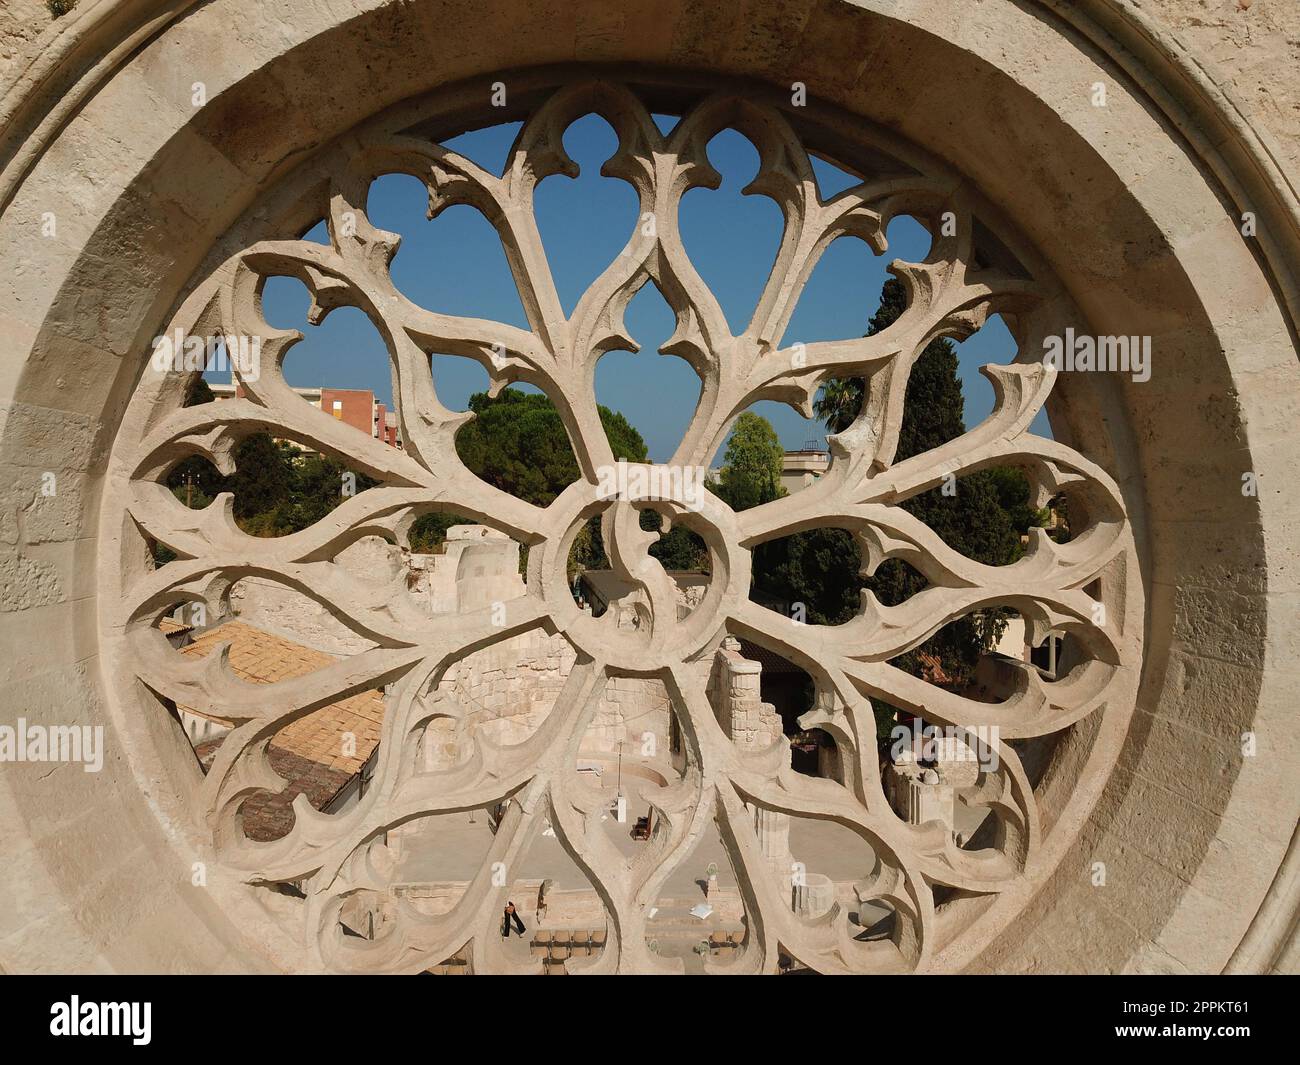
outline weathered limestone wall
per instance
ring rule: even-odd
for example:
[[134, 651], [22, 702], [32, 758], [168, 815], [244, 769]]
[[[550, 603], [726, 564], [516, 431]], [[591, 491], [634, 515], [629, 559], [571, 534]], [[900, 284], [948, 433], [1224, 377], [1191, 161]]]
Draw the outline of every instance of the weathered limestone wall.
[[410, 556], [408, 563], [425, 567], [413, 589], [428, 598], [430, 613], [466, 612], [506, 602], [525, 593], [525, 585], [519, 571], [519, 544], [485, 526], [461, 525], [448, 529], [442, 553], [430, 556]]
[[783, 736], [782, 722], [773, 705], [762, 701], [760, 692], [762, 667], [760, 663], [743, 657], [738, 639], [727, 638], [715, 655], [713, 672], [707, 693], [721, 726], [735, 744], [743, 749], [754, 751], [768, 749]]
[[0, 9], [0, 81], [7, 80], [15, 65], [22, 59], [38, 36], [54, 21], [43, 0], [8, 0]]
[[[425, 757], [430, 768], [454, 764], [467, 727], [479, 728], [496, 744], [516, 744], [530, 736], [552, 710], [577, 657], [572, 645], [563, 637], [535, 630], [476, 652], [450, 666], [436, 693], [456, 702], [469, 722], [458, 727], [447, 717], [434, 722], [427, 739]], [[519, 544], [483, 526], [455, 526], [450, 530], [443, 553], [412, 556], [376, 537], [365, 538], [342, 552], [338, 560], [358, 575], [383, 584], [403, 580], [411, 596], [434, 613], [461, 613], [502, 604], [524, 594], [525, 586], [518, 572]], [[230, 590], [232, 612], [250, 625], [334, 655], [356, 655], [373, 644], [350, 630], [323, 605], [276, 582], [256, 577], [243, 579]], [[649, 757], [664, 757], [669, 747], [669, 699], [662, 682], [651, 678], [613, 677], [583, 738], [584, 754], [617, 754], [621, 742], [629, 757], [647, 749]]]
[[357, 654], [371, 646], [371, 642], [346, 627], [323, 605], [280, 584], [263, 578], [249, 577], [237, 582], [230, 590], [230, 601], [232, 613], [253, 627], [287, 638], [330, 654], [341, 655]]
[[1274, 146], [1288, 174], [1300, 176], [1300, 22], [1300, 6], [1288, 0], [1147, 0], [1139, 5], [1153, 20], [1172, 31], [1213, 81], [1231, 94], [1245, 116]]
[[463, 754], [468, 732], [478, 730], [499, 745], [519, 743], [531, 735], [550, 713], [577, 656], [564, 638], [535, 631], [478, 651], [450, 667], [437, 690], [438, 696], [447, 699], [456, 713], [465, 715], [460, 724], [447, 718], [433, 721], [427, 740], [426, 759], [431, 768], [454, 765]]
[[[577, 657], [565, 637], [534, 632], [476, 652], [450, 668], [437, 690], [459, 703], [478, 727], [497, 744], [516, 744], [530, 736], [551, 712]], [[669, 749], [670, 712], [668, 695], [662, 681], [632, 677], [611, 678], [582, 739], [582, 755], [616, 755], [622, 743], [625, 756], [634, 757], [644, 748], [648, 757], [664, 759]], [[435, 731], [447, 737], [435, 764], [449, 764], [461, 734], [448, 722]]]

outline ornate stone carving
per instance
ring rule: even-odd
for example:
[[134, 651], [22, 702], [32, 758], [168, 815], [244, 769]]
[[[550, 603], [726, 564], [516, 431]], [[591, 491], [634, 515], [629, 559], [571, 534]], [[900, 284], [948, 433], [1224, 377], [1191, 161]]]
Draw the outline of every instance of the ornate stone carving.
[[[145, 372], [114, 449], [108, 497], [122, 507], [122, 575], [108, 606], [106, 647], [153, 693], [236, 723], [195, 798], [218, 864], [252, 886], [293, 883], [303, 891], [302, 932], [323, 969], [416, 972], [467, 946], [476, 971], [510, 970], [497, 929], [508, 886], [493, 885], [493, 863], [514, 864], [548, 821], [605, 903], [610, 935], [589, 971], [659, 971], [672, 965], [646, 947], [647, 914], [671, 871], [715, 819], [739, 879], [748, 932], [730, 972], [776, 972], [779, 951], [825, 973], [917, 970], [1001, 895], [1022, 903], [1042, 860], [1044, 821], [1012, 741], [1055, 733], [1090, 715], [1128, 714], [1139, 636], [1128, 579], [1133, 544], [1119, 489], [1102, 469], [1064, 444], [1028, 433], [1056, 374], [1031, 358], [1065, 313], [1040, 280], [986, 265], [968, 199], [949, 181], [899, 169], [823, 200], [793, 118], [739, 94], [709, 96], [664, 135], [630, 89], [600, 80], [558, 90], [526, 120], [500, 178], [420, 135], [357, 133], [327, 192], [328, 246], [301, 240], [260, 241], [235, 253], [194, 290], [164, 331], [261, 336], [261, 374], [242, 379], [244, 398], [181, 409], [177, 375]], [[601, 354], [635, 346], [622, 322], [630, 298], [649, 282], [676, 312], [676, 332], [662, 350], [686, 359], [704, 382], [697, 411], [670, 466], [699, 467], [716, 451], [734, 417], [757, 400], [778, 399], [806, 409], [827, 377], [857, 374], [869, 383], [861, 416], [832, 442], [832, 469], [807, 490], [737, 515], [707, 492], [701, 501], [670, 489], [603, 498], [597, 485], [614, 459], [598, 418], [592, 375]], [[390, 171], [414, 175], [427, 184], [431, 215], [457, 203], [478, 208], [498, 232], [528, 317], [528, 329], [432, 312], [404, 298], [388, 274], [399, 236], [373, 227], [364, 211], [370, 181]], [[153, 626], [180, 601], [217, 601], [247, 575], [279, 582], [326, 605], [372, 647], [310, 675], [265, 687], [238, 682], [219, 653], [199, 664], [182, 659]], [[550, 506], [540, 509], [485, 484], [459, 463], [452, 438], [466, 418], [438, 402], [428, 353], [454, 353], [482, 363], [497, 389], [516, 379], [542, 387], [561, 412], [583, 475]], [[659, 677], [673, 698], [688, 753], [683, 777], [656, 798], [655, 834], [629, 865], [601, 832], [602, 802], [569, 771], [607, 677]], [[295, 276], [312, 292], [311, 322], [344, 305], [362, 309], [389, 346], [404, 453], [361, 435], [303, 401], [286, 385], [279, 364], [300, 334], [272, 329], [260, 315], [260, 287], [269, 275]], [[447, 509], [502, 531], [529, 547], [527, 593], [506, 603], [504, 625], [491, 609], [430, 618], [401, 587], [366, 584], [333, 560], [362, 535], [401, 537], [418, 514]], [[199, 512], [186, 510], [159, 481], [180, 457], [201, 453], [227, 472], [240, 439], [266, 430], [336, 456], [381, 481], [305, 531], [273, 540], [253, 538], [236, 528], [228, 495]], [[526, 742], [500, 748], [471, 732], [467, 759], [433, 771], [416, 755], [436, 713], [427, 696], [450, 665], [472, 652], [538, 627], [565, 635], [578, 657], [552, 713]], [[288, 723], [351, 693], [390, 685], [379, 758], [366, 796], [348, 812], [326, 816], [299, 800], [294, 830], [270, 844], [244, 838], [236, 811], [252, 792], [283, 787], [264, 757], [270, 738]], [[685, 191], [719, 184], [704, 147], [725, 126], [748, 135], [762, 158], [750, 191], [774, 198], [786, 218], [777, 258], [749, 326], [736, 336], [684, 250], [676, 218]], [[570, 122], [593, 111], [611, 122], [620, 144], [602, 172], [629, 182], [651, 217], [565, 316], [533, 218], [533, 190], [547, 175], [577, 173], [560, 140]], [[998, 726], [997, 760], [960, 799], [990, 812], [996, 828], [977, 849], [958, 847], [944, 825], [906, 825], [887, 804], [878, 766], [872, 696], [950, 726]], [[750, 550], [762, 542], [818, 526], [846, 527], [857, 538], [867, 569], [900, 558], [925, 575], [928, 588], [889, 608], [865, 594], [858, 618], [838, 628], [799, 625], [749, 601]], [[820, 704], [804, 724], [826, 729], [838, 743], [843, 780], [813, 779], [791, 771], [788, 742], [745, 750], [725, 735], [705, 695], [714, 652], [726, 635], [741, 635], [789, 658], [815, 678]], [[833, 239], [855, 235], [883, 254], [887, 223], [905, 213], [923, 220], [935, 236], [927, 259], [890, 267], [908, 289], [908, 310], [876, 336], [785, 347], [780, 343], [812, 268]], [[1075, 535], [1059, 546], [1039, 532], [1016, 564], [990, 568], [960, 556], [897, 504], [944, 481], [997, 463], [1027, 468], [1041, 495], [1067, 493]], [[1009, 699], [987, 704], [946, 692], [888, 664], [953, 619], [990, 606], [1014, 607], [1040, 636], [1051, 630], [1073, 638], [1087, 661], [1051, 684], [1026, 667]], [[957, 441], [894, 463], [905, 386], [913, 360], [936, 335], [968, 336], [994, 312], [1013, 317], [1022, 358], [984, 370], [997, 392], [993, 414]], [[841, 904], [810, 920], [795, 914], [756, 837], [754, 809], [834, 821], [861, 836], [877, 858], [857, 894], [895, 911], [893, 938], [863, 943]], [[434, 814], [502, 804], [505, 811], [479, 874], [450, 913], [429, 917], [389, 893], [385, 831]], [[638, 625], [621, 628], [582, 612], [572, 597], [565, 569], [574, 535], [599, 514], [614, 570], [638, 588]], [[647, 507], [700, 533], [712, 554], [712, 582], [696, 607], [680, 619], [674, 585], [649, 553], [637, 510]], [[342, 935], [338, 916], [359, 900], [380, 900], [381, 929], [373, 941]], [[169, 546], [179, 558], [154, 571], [143, 558], [141, 533]]]

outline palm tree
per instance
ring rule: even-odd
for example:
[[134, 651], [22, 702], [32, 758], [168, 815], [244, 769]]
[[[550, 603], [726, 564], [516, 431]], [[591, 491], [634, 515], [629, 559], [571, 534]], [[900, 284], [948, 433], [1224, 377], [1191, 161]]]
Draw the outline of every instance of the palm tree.
[[[817, 417], [824, 421], [831, 433], [843, 432], [856, 419], [863, 405], [865, 382], [860, 378], [832, 378], [825, 382], [814, 404], [814, 411]], [[903, 314], [907, 306], [906, 289], [895, 276], [886, 279], [882, 288], [880, 305], [869, 320], [865, 335], [872, 336], [889, 327]], [[931, 346], [941, 343], [935, 340]]]
[[814, 411], [817, 417], [823, 421], [831, 433], [838, 433], [848, 428], [860, 411], [863, 399], [863, 383], [861, 379], [853, 378], [833, 378], [825, 382], [814, 403]]

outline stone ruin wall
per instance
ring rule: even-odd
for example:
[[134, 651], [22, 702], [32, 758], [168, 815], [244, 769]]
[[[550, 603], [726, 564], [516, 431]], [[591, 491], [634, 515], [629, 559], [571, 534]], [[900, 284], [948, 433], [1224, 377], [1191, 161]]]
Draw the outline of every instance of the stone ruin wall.
[[783, 733], [781, 719], [774, 706], [761, 700], [761, 663], [744, 658], [741, 654], [739, 641], [729, 636], [715, 655], [714, 670], [706, 693], [718, 716], [722, 728], [737, 745], [744, 749], [754, 751], [766, 749], [779, 740]]
[[[565, 637], [534, 630], [472, 654], [449, 667], [436, 692], [448, 701], [449, 714], [456, 706], [493, 744], [518, 744], [531, 735], [551, 711], [577, 656]], [[518, 572], [519, 544], [480, 526], [453, 526], [440, 554], [410, 554], [374, 536], [357, 543], [339, 556], [355, 572], [382, 584], [405, 579], [409, 593], [435, 614], [474, 610], [523, 595], [525, 586]], [[618, 755], [620, 741], [626, 758], [668, 761], [670, 746], [670, 714], [668, 694], [662, 682], [653, 679], [613, 677], [584, 737], [582, 753], [597, 760]], [[230, 590], [231, 613], [252, 626], [333, 655], [356, 655], [372, 645], [337, 620], [326, 607], [274, 581], [245, 577]], [[454, 765], [463, 735], [449, 716], [434, 723], [423, 754], [430, 768]]]

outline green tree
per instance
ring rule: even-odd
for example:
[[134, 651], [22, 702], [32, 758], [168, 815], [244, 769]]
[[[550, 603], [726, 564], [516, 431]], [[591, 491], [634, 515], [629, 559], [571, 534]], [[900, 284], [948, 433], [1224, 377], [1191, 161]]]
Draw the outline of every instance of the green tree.
[[[224, 478], [212, 463], [202, 456], [192, 455], [178, 463], [168, 472], [165, 482], [179, 500], [196, 509], [205, 508], [222, 489]], [[196, 374], [190, 384], [183, 403], [185, 408], [214, 401], [214, 395], [203, 377]]]
[[470, 519], [446, 512], [424, 514], [414, 522], [408, 534], [408, 541], [413, 551], [423, 553], [431, 553], [445, 540], [447, 531], [453, 525], [470, 523]]
[[291, 506], [287, 515], [292, 531], [305, 529], [326, 516], [350, 497], [344, 493], [346, 487], [352, 495], [376, 486], [379, 482], [362, 473], [352, 471], [337, 459], [314, 452], [302, 452], [288, 444], [282, 446], [292, 468], [291, 489]]
[[[470, 397], [469, 408], [477, 416], [456, 434], [456, 451], [470, 471], [502, 490], [537, 505], [546, 506], [579, 477], [579, 467], [560, 414], [548, 396], [507, 388], [494, 399], [481, 392]], [[643, 438], [622, 414], [600, 405], [598, 414], [615, 458], [645, 463], [648, 454]], [[447, 527], [467, 520], [446, 514], [430, 514], [419, 518], [410, 531], [412, 546], [427, 551], [442, 543]], [[581, 555], [578, 568], [598, 568], [605, 563], [597, 520], [594, 528], [585, 529], [575, 547], [575, 555]]]
[[[660, 539], [650, 546], [649, 554], [658, 560], [666, 571], [710, 572], [711, 564], [707, 546], [699, 535], [681, 523], [676, 521], [666, 534], [660, 532]], [[660, 531], [664, 525], [661, 516], [653, 510], [643, 509], [640, 516], [640, 526], [647, 531]]]
[[824, 422], [832, 433], [839, 433], [848, 427], [856, 417], [861, 407], [863, 398], [863, 383], [861, 379], [851, 378], [834, 378], [827, 381], [820, 390], [814, 404], [815, 415]]
[[269, 530], [282, 524], [268, 520], [271, 515], [279, 515], [283, 524], [288, 524], [293, 474], [292, 462], [267, 433], [254, 433], [243, 440], [235, 449], [235, 472], [226, 478], [222, 489], [234, 494], [234, 514], [237, 520], [264, 519], [258, 525], [262, 535], [275, 535]]
[[813, 624], [839, 624], [851, 618], [858, 610], [863, 583], [858, 574], [860, 560], [852, 535], [843, 529], [819, 528], [795, 534], [780, 540], [758, 545], [753, 555], [754, 583], [764, 593], [790, 604], [803, 604], [805, 621]]
[[[922, 575], [900, 560], [885, 560], [870, 579], [859, 576], [860, 555], [849, 531], [826, 529], [796, 534], [772, 546], [765, 559], [765, 573], [756, 574], [756, 585], [773, 595], [807, 604], [809, 620], [835, 624], [848, 620], [857, 610], [860, 588], [869, 588], [884, 605], [896, 605], [920, 591], [927, 583]], [[989, 565], [1007, 565], [1022, 554], [1020, 534], [1046, 516], [1030, 507], [1030, 483], [1019, 469], [999, 468], [972, 473], [957, 481], [955, 494], [945, 495], [940, 487], [903, 502], [900, 506], [929, 526], [947, 544], [967, 557]], [[964, 405], [955, 346], [944, 337], [929, 343], [914, 364], [907, 384], [895, 462], [940, 446], [965, 432]], [[1005, 625], [1006, 611], [991, 611], [966, 616], [945, 626], [926, 643], [895, 660], [895, 664], [917, 676], [932, 676], [935, 662], [952, 688], [967, 684], [981, 654], [995, 643]], [[825, 384], [814, 408], [832, 433], [845, 430], [861, 410], [865, 384], [861, 379], [833, 379]], [[876, 334], [895, 322], [907, 306], [903, 285], [891, 277], [883, 287], [881, 305], [868, 324], [868, 335]]]
[[992, 467], [987, 470], [988, 479], [997, 495], [999, 504], [1006, 513], [1013, 528], [1023, 533], [1031, 528], [1046, 525], [1050, 519], [1050, 508], [1033, 508], [1032, 503], [1032, 491], [1030, 482], [1023, 470], [1013, 467]]
[[666, 571], [711, 572], [711, 563], [706, 544], [698, 534], [681, 524], [674, 524], [666, 535], [661, 535], [661, 539], [650, 547], [651, 556], [657, 558]]
[[743, 511], [786, 494], [780, 483], [784, 453], [779, 437], [767, 419], [751, 411], [745, 411], [737, 418], [726, 446], [719, 484], [710, 488], [734, 510]]
[[[469, 408], [477, 416], [456, 434], [456, 451], [468, 468], [489, 483], [531, 503], [546, 506], [580, 476], [578, 465], [560, 415], [548, 396], [506, 388], [494, 400], [485, 393], [477, 393], [470, 398]], [[619, 414], [601, 406], [598, 413], [615, 458], [636, 462], [646, 462], [647, 453], [643, 437]]]
[[[864, 381], [859, 378], [832, 378], [824, 384], [814, 402], [815, 415], [824, 422], [832, 433], [841, 432], [849, 426], [860, 412], [864, 395]], [[866, 335], [871, 336], [881, 332], [896, 321], [906, 309], [906, 290], [896, 278], [890, 277], [883, 284], [880, 305], [868, 323]], [[932, 342], [922, 354], [922, 360], [938, 342]], [[904, 411], [904, 423], [908, 419]]]

